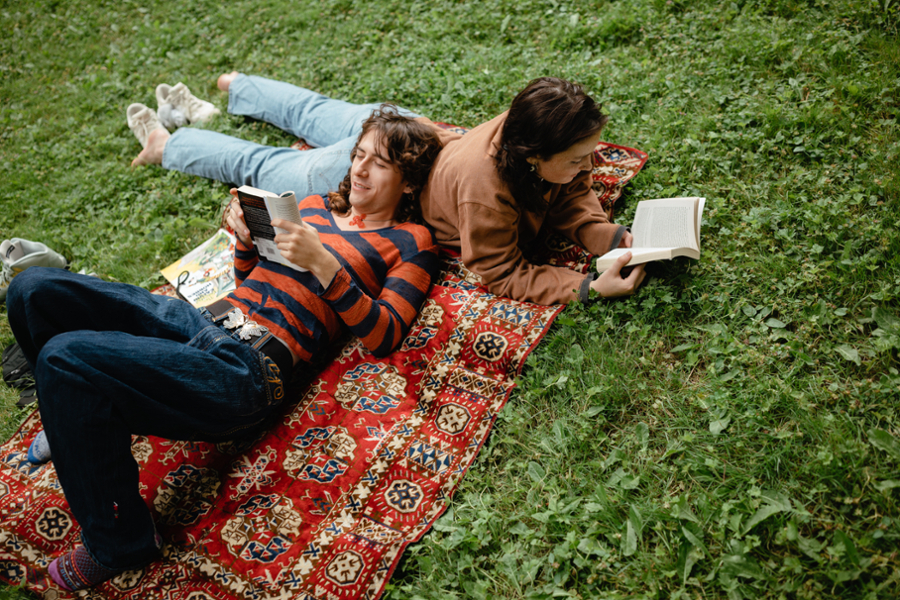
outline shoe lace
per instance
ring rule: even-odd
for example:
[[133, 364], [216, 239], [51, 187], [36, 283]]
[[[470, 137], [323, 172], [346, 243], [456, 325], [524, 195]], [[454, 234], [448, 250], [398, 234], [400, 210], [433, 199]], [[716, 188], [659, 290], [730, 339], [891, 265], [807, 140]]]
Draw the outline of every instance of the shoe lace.
[[139, 139], [147, 139], [152, 131], [157, 128], [157, 124], [150, 118], [141, 120], [136, 123], [136, 127], [140, 129]]
[[0, 264], [2, 264], [2, 269], [0, 269], [0, 289], [6, 288], [8, 286], [15, 275], [15, 273], [11, 267], [4, 261], [0, 260]]
[[186, 88], [177, 90], [168, 97], [168, 101], [172, 104], [173, 108], [180, 110], [190, 122], [196, 119], [198, 114], [204, 110], [204, 102], [195, 96]]
[[182, 111], [193, 120], [204, 108], [202, 101], [198, 98], [187, 92], [182, 99], [187, 106], [183, 108]]

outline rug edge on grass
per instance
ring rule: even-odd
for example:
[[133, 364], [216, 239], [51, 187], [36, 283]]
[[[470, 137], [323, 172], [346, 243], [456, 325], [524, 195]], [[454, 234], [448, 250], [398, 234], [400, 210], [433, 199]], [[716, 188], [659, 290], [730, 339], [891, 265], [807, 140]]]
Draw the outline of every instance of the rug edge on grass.
[[[544, 307], [500, 298], [485, 292], [457, 260], [445, 257], [445, 269], [402, 348], [385, 360], [376, 361], [353, 339], [267, 435], [232, 454], [236, 447], [136, 437], [132, 449], [141, 467], [143, 492], [166, 543], [163, 559], [139, 571], [128, 572], [92, 590], [88, 598], [141, 598], [161, 596], [174, 599], [301, 598], [308, 600], [379, 598], [408, 544], [419, 541], [441, 515], [488, 436], [499, 412], [507, 402], [526, 358], [544, 336], [563, 306]], [[49, 561], [78, 544], [78, 526], [71, 517], [51, 464], [36, 467], [25, 462], [27, 447], [41, 426], [36, 412], [17, 430], [0, 455], [0, 577], [50, 598], [77, 597], [58, 589], [45, 573]], [[363, 448], [371, 454], [367, 460], [357, 461]], [[355, 469], [355, 474], [342, 484], [338, 480]]]
[[[450, 499], [488, 437], [500, 410], [506, 405], [526, 359], [546, 333], [563, 306], [545, 307], [494, 296], [480, 287], [480, 280], [451, 255], [444, 253], [445, 269], [400, 350], [380, 362], [364, 352], [359, 340], [352, 340], [265, 437], [243, 444], [204, 444], [135, 437], [132, 451], [141, 466], [141, 490], [166, 541], [163, 558], [142, 570], [127, 572], [85, 594], [73, 595], [58, 589], [45, 573], [48, 562], [77, 543], [79, 527], [72, 519], [51, 465], [35, 467], [24, 460], [28, 445], [41, 426], [35, 412], [0, 450], [0, 578], [51, 598], [136, 599], [150, 597], [192, 600], [299, 598], [305, 600], [379, 598], [408, 545], [420, 540], [447, 508]], [[603, 142], [595, 153], [594, 188], [601, 182], [610, 209], [625, 185], [647, 161], [646, 153]], [[566, 240], [550, 241], [550, 263], [586, 272], [591, 256]]]

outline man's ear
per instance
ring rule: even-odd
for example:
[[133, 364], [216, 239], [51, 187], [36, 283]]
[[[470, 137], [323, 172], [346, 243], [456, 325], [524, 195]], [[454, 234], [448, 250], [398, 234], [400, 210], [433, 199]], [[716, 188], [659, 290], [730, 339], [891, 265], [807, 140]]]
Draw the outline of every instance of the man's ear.
[[413, 190], [409, 184], [406, 184], [403, 189], [402, 193], [405, 194], [412, 194], [413, 192]]

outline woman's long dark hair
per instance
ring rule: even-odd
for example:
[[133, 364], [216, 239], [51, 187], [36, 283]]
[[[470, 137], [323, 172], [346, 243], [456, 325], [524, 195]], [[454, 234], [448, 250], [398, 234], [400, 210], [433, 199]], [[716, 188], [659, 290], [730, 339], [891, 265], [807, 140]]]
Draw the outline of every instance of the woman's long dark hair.
[[[351, 161], [356, 155], [359, 142], [369, 131], [376, 131], [389, 161], [398, 168], [404, 181], [411, 188], [411, 193], [403, 194], [395, 215], [396, 220], [403, 222], [409, 221], [421, 222], [421, 206], [419, 200], [420, 192], [427, 183], [431, 168], [442, 147], [439, 137], [432, 128], [409, 117], [401, 115], [395, 105], [386, 103], [378, 107], [368, 119], [363, 123], [362, 130], [351, 153]], [[328, 193], [330, 208], [335, 214], [344, 215], [350, 212], [349, 196], [351, 187], [349, 170], [337, 191]]]
[[527, 159], [535, 157], [545, 160], [558, 153], [564, 151], [580, 140], [598, 133], [608, 121], [608, 116], [602, 113], [598, 104], [577, 84], [555, 77], [542, 77], [532, 81], [513, 100], [501, 133], [501, 146], [495, 158], [500, 177], [508, 186], [519, 207], [533, 213], [540, 213], [548, 209], [541, 178], [536, 173]]

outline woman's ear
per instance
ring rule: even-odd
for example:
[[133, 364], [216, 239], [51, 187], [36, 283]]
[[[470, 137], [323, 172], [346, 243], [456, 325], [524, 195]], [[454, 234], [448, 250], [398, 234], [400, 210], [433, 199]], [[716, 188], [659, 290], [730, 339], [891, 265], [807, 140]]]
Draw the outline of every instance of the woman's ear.
[[539, 159], [537, 156], [534, 156], [526, 158], [526, 161], [532, 165], [537, 166], [539, 163]]
[[403, 189], [402, 194], [412, 194], [413, 190], [409, 184], [406, 184]]

